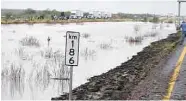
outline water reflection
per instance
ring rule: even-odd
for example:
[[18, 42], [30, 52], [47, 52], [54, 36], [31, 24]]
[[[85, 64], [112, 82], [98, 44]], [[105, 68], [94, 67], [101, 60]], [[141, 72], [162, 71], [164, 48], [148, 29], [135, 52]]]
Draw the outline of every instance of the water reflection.
[[76, 25], [84, 25], [84, 23], [82, 22], [76, 22]]
[[83, 59], [87, 61], [88, 60], [94, 60], [96, 56], [96, 50], [88, 48], [87, 46], [86, 48], [82, 49], [80, 53], [81, 55], [81, 57], [85, 58]]
[[[21, 65], [17, 67], [16, 65], [12, 63], [10, 66], [10, 68], [6, 67], [8, 68], [3, 68], [1, 74], [2, 77], [1, 78], [2, 83], [1, 87], [3, 92], [2, 93], [6, 95], [10, 93], [11, 98], [13, 98], [18, 95], [19, 97], [23, 97], [22, 96], [24, 92], [25, 84], [25, 72], [23, 68], [22, 69]], [[9, 91], [6, 90], [10, 89], [9, 90]]]
[[18, 94], [19, 94], [20, 98], [21, 98], [24, 92], [25, 84], [24, 83], [24, 79], [22, 78], [18, 78], [14, 79], [11, 79], [9, 80], [10, 88], [11, 97], [14, 98], [15, 95]]

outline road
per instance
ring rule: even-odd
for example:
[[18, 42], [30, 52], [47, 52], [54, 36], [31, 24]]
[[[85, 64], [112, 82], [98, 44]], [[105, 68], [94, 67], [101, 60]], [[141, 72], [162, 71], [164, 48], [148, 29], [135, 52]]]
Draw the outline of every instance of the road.
[[129, 100], [152, 100], [186, 100], [186, 38], [183, 45], [178, 45], [175, 51], [173, 52], [155, 68], [153, 68], [146, 78], [136, 87], [135, 87]]

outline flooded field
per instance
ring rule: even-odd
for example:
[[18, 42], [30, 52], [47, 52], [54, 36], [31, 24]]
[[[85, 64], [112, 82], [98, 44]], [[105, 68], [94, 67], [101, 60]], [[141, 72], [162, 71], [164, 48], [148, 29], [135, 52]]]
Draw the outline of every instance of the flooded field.
[[[89, 77], [103, 73], [117, 66], [126, 61], [143, 49], [146, 46], [150, 45], [150, 43], [167, 37], [169, 34], [177, 32], [174, 24], [157, 24], [137, 22], [99, 22], [95, 23], [91, 23], [69, 24], [64, 25], [60, 24], [36, 24], [32, 25], [24, 24], [1, 25], [1, 41], [2, 48], [1, 57], [2, 61], [1, 68], [1, 79], [2, 83], [1, 88], [1, 92], [2, 100], [9, 100], [13, 99], [18, 100], [49, 100], [53, 97], [58, 96], [68, 91], [68, 80], [60, 80], [57, 78], [69, 78], [69, 67], [65, 67], [64, 63], [65, 43], [66, 31], [77, 31], [81, 33], [80, 42], [80, 50], [79, 67], [74, 67], [73, 84], [73, 88], [74, 88], [86, 82]], [[48, 46], [47, 39], [49, 36], [51, 40]]]

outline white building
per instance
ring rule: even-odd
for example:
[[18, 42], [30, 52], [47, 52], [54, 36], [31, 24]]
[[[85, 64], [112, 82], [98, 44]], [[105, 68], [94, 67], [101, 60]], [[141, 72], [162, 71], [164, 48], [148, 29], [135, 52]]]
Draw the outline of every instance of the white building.
[[101, 12], [101, 18], [105, 18], [105, 12]]
[[77, 10], [73, 10], [75, 11], [71, 11], [70, 19], [71, 17], [71, 19], [75, 19], [79, 18], [79, 19], [83, 18], [83, 11]]
[[112, 17], [112, 14], [108, 12], [107, 13], [107, 17], [110, 18]]
[[101, 12], [101, 18], [111, 18], [112, 16], [112, 14], [108, 12]]
[[94, 18], [101, 18], [101, 12], [97, 11], [93, 11], [93, 14]]

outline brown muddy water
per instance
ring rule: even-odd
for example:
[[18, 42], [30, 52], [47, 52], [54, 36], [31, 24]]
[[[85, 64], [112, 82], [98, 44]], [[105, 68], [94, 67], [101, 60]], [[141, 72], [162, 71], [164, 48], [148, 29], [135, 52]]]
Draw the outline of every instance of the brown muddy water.
[[[152, 42], [165, 38], [170, 34], [176, 32], [175, 25], [173, 24], [157, 24], [137, 22], [98, 22], [94, 23], [70, 24], [65, 25], [57, 24], [35, 24], [31, 25], [25, 24], [18, 24], [2, 25], [1, 28], [1, 60], [1, 94], [2, 100], [49, 100], [53, 97], [58, 96], [68, 91], [68, 80], [57, 80], [52, 78], [69, 78], [69, 68], [64, 65], [65, 37], [66, 31], [76, 31], [80, 32], [81, 36], [80, 41], [80, 49], [79, 66], [74, 67], [73, 80], [73, 88], [74, 88], [86, 82], [89, 77], [93, 76], [98, 75], [111, 69], [117, 66], [131, 58], [134, 55]], [[50, 43], [48, 47], [47, 41], [48, 35], [51, 39]]]

